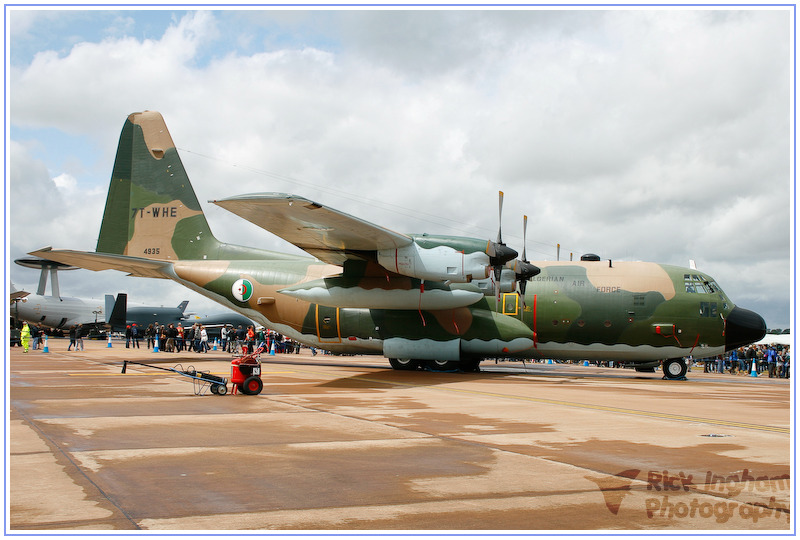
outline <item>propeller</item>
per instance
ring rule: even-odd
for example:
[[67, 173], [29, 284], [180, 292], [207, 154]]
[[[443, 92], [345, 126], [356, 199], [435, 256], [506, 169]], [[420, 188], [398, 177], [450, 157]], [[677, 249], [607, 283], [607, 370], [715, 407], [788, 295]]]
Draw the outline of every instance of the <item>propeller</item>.
[[540, 268], [532, 264], [527, 260], [526, 251], [527, 221], [527, 216], [524, 216], [523, 237], [523, 249], [522, 260], [515, 260], [511, 266], [511, 268], [515, 273], [516, 281], [518, 282], [520, 294], [524, 301], [525, 290], [528, 281], [541, 272]]
[[503, 267], [507, 262], [512, 260], [517, 257], [518, 252], [507, 246], [502, 242], [502, 221], [503, 199], [504, 195], [502, 191], [499, 191], [499, 226], [497, 240], [496, 242], [489, 241], [486, 252], [490, 259], [490, 263], [494, 272], [495, 280], [499, 281], [501, 272]]

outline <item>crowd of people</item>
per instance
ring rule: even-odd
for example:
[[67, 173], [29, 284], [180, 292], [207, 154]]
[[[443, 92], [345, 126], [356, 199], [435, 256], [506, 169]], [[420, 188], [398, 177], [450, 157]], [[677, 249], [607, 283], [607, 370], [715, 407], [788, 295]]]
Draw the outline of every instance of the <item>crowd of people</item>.
[[[147, 349], [157, 349], [166, 352], [176, 352], [188, 351], [206, 354], [216, 344], [225, 352], [247, 354], [260, 348], [264, 351], [270, 351], [273, 345], [276, 353], [300, 353], [301, 344], [286, 338], [279, 333], [251, 325], [245, 328], [241, 325], [236, 328], [229, 324], [219, 327], [219, 338], [211, 339], [207, 327], [198, 323], [185, 327], [181, 324], [173, 324], [161, 325], [157, 322], [149, 325], [143, 332], [134, 324], [128, 325], [125, 332], [126, 348], [139, 348], [141, 338], [145, 340]], [[312, 348], [312, 354], [316, 355], [316, 350]]]
[[[19, 345], [23, 347], [23, 352], [26, 353], [30, 350], [36, 350], [43, 346], [44, 341], [48, 336], [48, 330], [33, 323], [23, 322], [19, 335]], [[76, 324], [71, 327], [68, 332], [69, 341], [68, 350], [84, 350], [83, 335], [83, 324]]]
[[790, 378], [791, 349], [790, 345], [774, 344], [756, 344], [736, 349], [712, 359], [704, 359], [704, 372], [730, 373], [751, 374], [755, 370], [755, 374], [767, 373], [769, 378]]
[[[246, 354], [254, 351], [261, 347], [263, 351], [270, 351], [274, 345], [275, 352], [280, 354], [299, 353], [302, 345], [274, 331], [251, 325], [246, 328], [240, 325], [236, 329], [231, 323], [214, 330], [216, 334], [213, 339], [209, 336], [209, 331], [203, 324], [186, 325], [170, 323], [165, 325], [156, 322], [143, 329], [135, 323], [125, 326], [125, 348], [140, 348], [143, 340], [147, 349], [174, 353], [186, 351], [202, 353], [212, 350], [215, 344], [223, 351], [235, 354]], [[19, 339], [14, 343], [23, 347], [23, 352], [40, 349], [49, 331], [35, 324], [25, 322], [19, 330]], [[67, 350], [84, 350], [84, 325], [76, 324], [68, 330], [69, 344]], [[312, 354], [317, 355], [316, 348], [311, 348]]]

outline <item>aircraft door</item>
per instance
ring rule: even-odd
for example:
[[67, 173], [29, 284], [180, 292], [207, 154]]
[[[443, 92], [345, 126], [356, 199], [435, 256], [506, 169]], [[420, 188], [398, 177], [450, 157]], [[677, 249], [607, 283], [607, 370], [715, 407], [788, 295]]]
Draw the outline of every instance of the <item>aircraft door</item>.
[[316, 313], [317, 335], [321, 343], [341, 343], [339, 319], [339, 308], [326, 306], [316, 305]]

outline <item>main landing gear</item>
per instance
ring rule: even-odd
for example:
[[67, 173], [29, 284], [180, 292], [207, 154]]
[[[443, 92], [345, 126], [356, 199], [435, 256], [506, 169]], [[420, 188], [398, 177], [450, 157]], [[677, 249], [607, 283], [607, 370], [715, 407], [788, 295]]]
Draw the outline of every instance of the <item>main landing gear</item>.
[[668, 359], [663, 362], [662, 367], [665, 379], [674, 380], [685, 380], [689, 368], [683, 358], [671, 358], [673, 359]]

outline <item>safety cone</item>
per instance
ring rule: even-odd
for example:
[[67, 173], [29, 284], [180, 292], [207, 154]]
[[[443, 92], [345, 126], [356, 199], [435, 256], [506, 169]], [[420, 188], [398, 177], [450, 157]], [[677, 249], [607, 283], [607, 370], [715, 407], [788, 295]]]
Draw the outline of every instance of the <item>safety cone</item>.
[[159, 352], [159, 341], [158, 336], [155, 336], [154, 342], [154, 346], [153, 351], [155, 353]]
[[46, 335], [45, 334], [44, 341], [43, 353], [49, 353], [48, 343], [48, 339]]
[[107, 348], [112, 348], [112, 342], [110, 333], [109, 332], [107, 344]]
[[212, 350], [215, 351], [217, 351], [218, 343], [216, 338], [214, 341], [214, 342]]
[[275, 343], [273, 340], [271, 345], [270, 352], [270, 356], [275, 356], [276, 351], [275, 347]]
[[756, 361], [757, 360], [753, 359], [750, 376], [753, 377], [758, 377], [757, 369], [756, 365]]

